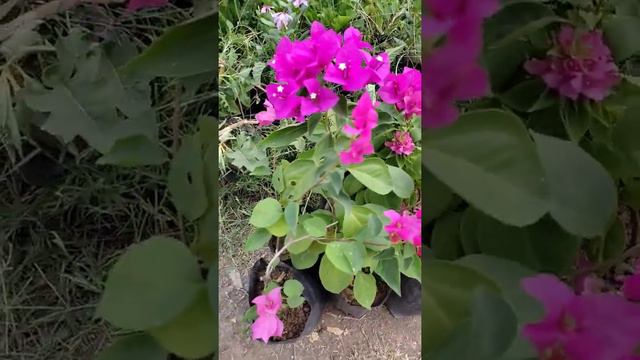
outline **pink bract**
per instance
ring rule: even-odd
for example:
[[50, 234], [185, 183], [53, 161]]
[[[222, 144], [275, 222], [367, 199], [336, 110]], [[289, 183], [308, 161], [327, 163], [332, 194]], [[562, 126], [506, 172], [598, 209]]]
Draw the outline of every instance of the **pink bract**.
[[322, 87], [317, 79], [309, 79], [304, 81], [304, 85], [308, 92], [307, 96], [302, 98], [301, 103], [301, 116], [307, 116], [314, 113], [323, 112], [328, 110], [335, 106], [339, 99], [337, 95], [333, 93], [330, 89]]
[[335, 62], [328, 65], [325, 71], [324, 80], [330, 82], [341, 85], [345, 91], [357, 91], [362, 89], [367, 83], [369, 79], [369, 73], [367, 69], [362, 66], [364, 59], [363, 53], [356, 47], [352, 45], [346, 44], [336, 54]]
[[636, 302], [640, 302], [640, 260], [638, 260], [636, 265], [635, 274], [629, 276], [625, 278], [622, 290], [624, 295], [626, 299]]
[[281, 287], [276, 287], [266, 294], [255, 297], [251, 302], [257, 306], [257, 313], [259, 316], [270, 315], [276, 315], [282, 305]]
[[410, 155], [413, 151], [415, 149], [415, 145], [412, 138], [410, 133], [406, 131], [396, 131], [393, 140], [385, 142], [385, 146], [389, 147], [394, 153], [401, 155]]
[[492, 15], [498, 10], [499, 6], [498, 0], [425, 0], [428, 15], [425, 20], [423, 29], [424, 33], [427, 37], [433, 37], [441, 35], [451, 31], [455, 27], [460, 25], [460, 23], [486, 18]]
[[564, 26], [556, 36], [556, 45], [551, 51], [549, 56], [545, 59], [533, 59], [525, 62], [525, 68], [530, 74], [540, 76], [548, 87], [556, 90], [562, 96], [576, 101], [580, 96], [597, 101], [601, 101], [611, 93], [613, 88], [620, 80], [620, 75], [617, 66], [613, 60], [609, 49], [604, 42], [603, 36], [600, 31], [585, 32], [576, 30], [569, 26]]
[[388, 54], [384, 52], [374, 56], [372, 56], [365, 52], [363, 52], [369, 73], [370, 76], [368, 82], [372, 83], [376, 83], [381, 85], [385, 79], [390, 73], [390, 63]]
[[287, 28], [289, 22], [293, 20], [292, 16], [287, 13], [281, 12], [277, 12], [272, 14], [272, 17], [275, 24], [278, 30], [280, 30], [283, 28]]
[[259, 126], [267, 126], [272, 124], [276, 119], [276, 113], [274, 109], [272, 104], [267, 100], [265, 100], [264, 105], [265, 103], [266, 110], [261, 112], [256, 115], [256, 119], [258, 122]]
[[524, 327], [524, 335], [534, 344], [540, 355], [546, 358], [553, 358], [562, 354], [567, 358], [577, 360], [621, 359], [632, 354], [638, 344], [638, 334], [640, 334], [640, 304], [634, 304], [615, 294], [587, 294], [578, 296], [567, 286], [552, 275], [543, 274], [522, 280], [523, 289], [542, 303], [546, 312], [545, 317], [537, 323], [529, 324]]
[[297, 89], [296, 87], [286, 84], [271, 84], [266, 87], [267, 97], [270, 102], [274, 107], [277, 119], [280, 119], [296, 117], [297, 118], [301, 116], [300, 110], [302, 97], [296, 95]]
[[361, 32], [357, 29], [353, 27], [348, 27], [344, 32], [343, 38], [344, 40], [344, 46], [353, 46], [358, 49], [362, 49], [364, 48], [368, 49], [372, 49], [372, 46], [368, 43], [362, 40], [362, 36]]
[[394, 210], [386, 210], [383, 214], [392, 221], [383, 228], [388, 234], [390, 241], [394, 244], [402, 241], [409, 242], [417, 246], [421, 245], [421, 221], [415, 215], [411, 215], [408, 211], [405, 211], [401, 214]]
[[282, 336], [284, 325], [282, 321], [275, 315], [266, 315], [262, 316], [259, 316], [254, 322], [251, 327], [252, 335], [252, 339], [255, 340], [261, 339], [264, 343], [267, 343], [271, 337], [278, 336]]

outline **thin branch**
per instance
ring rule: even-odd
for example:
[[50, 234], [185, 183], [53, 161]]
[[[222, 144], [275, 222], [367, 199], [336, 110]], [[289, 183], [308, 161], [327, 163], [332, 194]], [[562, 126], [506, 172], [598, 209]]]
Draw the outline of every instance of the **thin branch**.
[[239, 127], [246, 125], [253, 125], [258, 124], [258, 121], [252, 120], [241, 120], [224, 128], [219, 131], [219, 137], [220, 139], [227, 133]]

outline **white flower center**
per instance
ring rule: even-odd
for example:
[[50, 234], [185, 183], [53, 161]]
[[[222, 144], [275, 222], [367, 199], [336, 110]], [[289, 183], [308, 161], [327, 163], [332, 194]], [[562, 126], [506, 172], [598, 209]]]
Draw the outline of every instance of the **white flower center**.
[[384, 60], [382, 56], [381, 55], [377, 55], [379, 56], [376, 56], [376, 60], [380, 62], [383, 62]]
[[317, 94], [313, 92], [311, 93], [309, 94], [311, 95], [309, 95], [312, 100], [315, 100], [317, 98]]
[[280, 84], [277, 88], [277, 92], [280, 93], [282, 93], [284, 89], [285, 88], [281, 85]]
[[347, 68], [347, 67], [346, 63], [340, 63], [338, 66], [339, 69], [343, 71]]
[[273, 59], [272, 62], [273, 65], [277, 64], [276, 63], [276, 59]]

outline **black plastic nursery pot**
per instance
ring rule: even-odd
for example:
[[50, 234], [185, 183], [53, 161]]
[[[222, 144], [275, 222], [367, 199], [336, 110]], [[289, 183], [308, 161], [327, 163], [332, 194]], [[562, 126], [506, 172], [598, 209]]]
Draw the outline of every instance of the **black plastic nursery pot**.
[[[352, 318], [359, 319], [371, 311], [359, 305], [355, 300], [351, 301], [344, 295], [351, 288], [348, 288], [339, 294], [331, 294], [331, 302], [333, 306], [342, 312], [347, 316]], [[389, 288], [387, 284], [376, 275], [375, 275], [377, 282], [378, 292], [374, 301], [371, 307], [371, 309], [378, 307], [385, 304], [390, 295], [393, 291]]]
[[[301, 307], [294, 309], [286, 309], [281, 319], [284, 323], [284, 331], [282, 337], [272, 337], [268, 343], [288, 343], [296, 341], [301, 337], [310, 334], [317, 326], [321, 320], [321, 316], [327, 301], [322, 285], [312, 276], [307, 273], [299, 271], [286, 262], [280, 262], [272, 272], [272, 280], [277, 281], [281, 286], [286, 280], [295, 279], [301, 282], [304, 286], [303, 295], [305, 302]], [[260, 278], [266, 273], [267, 262], [261, 257], [253, 266], [249, 274], [249, 289], [248, 291], [250, 307], [253, 299], [261, 294], [265, 284]], [[303, 319], [304, 323], [299, 322]]]
[[392, 291], [385, 304], [387, 308], [395, 318], [419, 315], [421, 314], [421, 301], [422, 297], [421, 290], [422, 292], [421, 284], [418, 280], [401, 275], [401, 297]]

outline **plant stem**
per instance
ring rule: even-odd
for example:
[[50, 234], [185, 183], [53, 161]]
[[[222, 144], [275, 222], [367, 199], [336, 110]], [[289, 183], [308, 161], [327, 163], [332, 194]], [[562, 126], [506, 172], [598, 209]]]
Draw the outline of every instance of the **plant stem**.
[[275, 262], [290, 245], [309, 239], [312, 236], [307, 235], [293, 241], [284, 244], [283, 247], [278, 250], [268, 264], [266, 270], [263, 280], [269, 279], [272, 271], [275, 266]]

